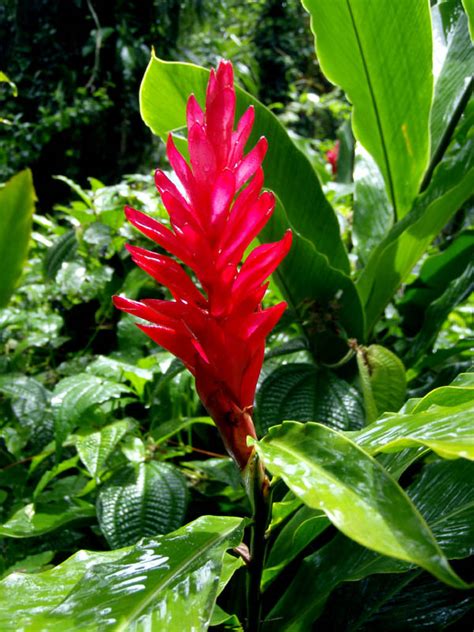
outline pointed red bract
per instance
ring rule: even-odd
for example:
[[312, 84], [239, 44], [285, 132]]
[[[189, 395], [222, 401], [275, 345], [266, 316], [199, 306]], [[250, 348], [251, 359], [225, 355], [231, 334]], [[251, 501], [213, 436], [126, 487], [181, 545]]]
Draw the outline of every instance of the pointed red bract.
[[188, 101], [186, 113], [190, 165], [178, 151], [170, 134], [167, 145], [167, 155], [181, 186], [175, 184], [162, 171], [157, 171], [155, 182], [170, 217], [171, 230], [155, 220], [129, 207], [125, 209], [128, 220], [143, 233], [185, 264], [197, 277], [197, 285], [186, 270], [171, 257], [128, 245], [133, 260], [156, 280], [168, 288], [174, 301], [150, 299], [136, 301], [114, 296], [114, 306], [149, 322], [137, 325], [153, 340], [181, 359], [196, 378], [196, 388], [203, 403], [219, 428], [227, 449], [240, 468], [244, 468], [253, 451], [247, 444], [247, 436], [256, 436], [251, 416], [256, 386], [264, 356], [265, 338], [276, 324], [286, 308], [285, 302], [264, 310], [260, 305], [268, 285], [266, 281], [288, 252], [291, 245], [291, 231], [287, 232], [279, 242], [262, 245], [254, 249], [242, 264], [244, 252], [262, 229], [274, 211], [275, 199], [271, 192], [262, 192], [263, 180], [262, 164], [267, 148], [267, 141], [262, 137], [248, 153], [243, 153], [254, 122], [253, 106], [245, 112], [234, 130], [234, 121], [236, 101], [231, 62], [221, 62], [216, 72], [211, 70], [204, 111], [192, 94]]

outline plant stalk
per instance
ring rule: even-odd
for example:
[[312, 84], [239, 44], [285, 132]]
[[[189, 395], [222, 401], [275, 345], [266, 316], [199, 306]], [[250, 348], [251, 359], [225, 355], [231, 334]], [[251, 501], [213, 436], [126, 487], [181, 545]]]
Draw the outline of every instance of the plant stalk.
[[260, 632], [262, 619], [262, 604], [261, 581], [266, 552], [266, 540], [265, 533], [271, 517], [271, 494], [269, 481], [266, 475], [262, 461], [255, 454], [247, 466], [246, 478], [247, 490], [252, 508], [251, 538], [250, 547], [250, 561], [248, 565], [247, 588], [247, 632]]

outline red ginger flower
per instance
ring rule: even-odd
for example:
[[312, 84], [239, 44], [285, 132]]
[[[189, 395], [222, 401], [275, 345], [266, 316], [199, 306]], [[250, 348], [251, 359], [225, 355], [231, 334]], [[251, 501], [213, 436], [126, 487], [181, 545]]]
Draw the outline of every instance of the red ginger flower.
[[326, 157], [327, 161], [330, 165], [333, 176], [337, 176], [338, 166], [338, 162], [340, 147], [340, 142], [338, 139], [334, 144], [333, 148], [326, 152]]
[[231, 62], [221, 62], [216, 72], [212, 70], [207, 88], [205, 113], [192, 94], [187, 103], [187, 119], [190, 166], [177, 150], [170, 134], [167, 144], [167, 155], [181, 186], [177, 186], [161, 171], [156, 171], [155, 182], [169, 215], [172, 230], [137, 210], [125, 207], [126, 218], [137, 228], [193, 270], [201, 290], [175, 260], [167, 256], [128, 245], [128, 249], [135, 263], [170, 290], [174, 301], [147, 299], [136, 301], [114, 296], [115, 307], [153, 323], [137, 326], [157, 343], [181, 359], [195, 377], [198, 394], [220, 431], [227, 449], [240, 468], [244, 468], [253, 451], [246, 443], [247, 435], [256, 437], [251, 415], [257, 380], [263, 363], [265, 338], [280, 318], [286, 307], [285, 302], [263, 310], [260, 304], [268, 286], [267, 279], [288, 252], [292, 238], [289, 230], [279, 242], [257, 246], [240, 266], [244, 252], [269, 219], [275, 206], [274, 194], [262, 191], [263, 179], [262, 163], [267, 149], [266, 139], [262, 137], [253, 149], [244, 155], [244, 148], [253, 126], [254, 108], [249, 106], [233, 131], [236, 101]]

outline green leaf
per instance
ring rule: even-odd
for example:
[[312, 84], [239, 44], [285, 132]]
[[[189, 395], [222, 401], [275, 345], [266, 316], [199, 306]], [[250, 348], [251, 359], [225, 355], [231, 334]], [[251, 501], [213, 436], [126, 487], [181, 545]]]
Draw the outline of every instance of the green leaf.
[[[357, 620], [353, 622], [355, 630], [362, 625], [367, 629], [384, 630], [384, 632], [398, 632], [402, 629], [408, 629], [412, 632], [425, 632], [429, 630], [437, 630], [456, 629], [455, 623], [470, 612], [474, 607], [474, 596], [472, 591], [461, 591], [449, 588], [426, 575], [420, 577], [416, 573], [384, 576], [370, 579], [361, 595], [353, 594], [352, 598], [362, 609]], [[340, 631], [350, 629], [342, 626]]]
[[187, 502], [187, 488], [185, 479], [178, 469], [170, 464], [158, 462], [130, 464], [111, 477], [98, 494], [98, 517], [101, 528], [111, 548], [117, 548], [134, 543], [142, 537], [168, 533], [179, 527], [183, 523]]
[[171, 437], [184, 430], [191, 427], [195, 424], [200, 424], [214, 426], [214, 423], [210, 417], [187, 417], [182, 419], [170, 420], [160, 424], [153, 429], [152, 434], [154, 440], [156, 444], [162, 443]]
[[130, 428], [130, 423], [124, 420], [107, 425], [98, 431], [78, 435], [75, 442], [77, 451], [81, 460], [84, 464], [92, 477], [97, 478], [103, 470], [107, 460], [117, 444]]
[[92, 199], [81, 186], [76, 183], [71, 179], [61, 175], [53, 176], [53, 178], [60, 181], [66, 184], [71, 190], [75, 192], [80, 199], [85, 203], [87, 208], [94, 209], [94, 205]]
[[[365, 0], [350, 0], [329, 3], [324, 0], [304, 0], [303, 4], [310, 14], [312, 29], [315, 35], [316, 51], [321, 68], [330, 81], [342, 87], [353, 105], [353, 128], [355, 136], [374, 158], [384, 177], [389, 197], [398, 219], [408, 212], [417, 193], [429, 156], [429, 120], [432, 97], [432, 44], [429, 2], [413, 2], [409, 0], [400, 0], [395, 3], [372, 2], [369, 6]], [[394, 50], [403, 51], [403, 65]]]
[[474, 288], [474, 263], [471, 262], [459, 277], [451, 282], [441, 296], [431, 303], [426, 312], [425, 318], [422, 328], [411, 342], [408, 353], [404, 357], [405, 362], [409, 367], [416, 362], [420, 357], [431, 349], [443, 324], [453, 309], [467, 298], [471, 293]]
[[393, 209], [389, 201], [382, 175], [371, 155], [357, 142], [355, 157], [354, 180], [355, 185], [354, 196], [354, 202], [353, 237], [358, 255], [364, 264], [368, 259], [370, 254], [387, 234], [394, 223]]
[[13, 176], [9, 181], [0, 187], [0, 258], [2, 262], [0, 270], [0, 308], [7, 305], [23, 269], [23, 265], [27, 255], [36, 198], [31, 171], [27, 169]]
[[[330, 593], [342, 582], [354, 582], [376, 573], [398, 573], [408, 570], [408, 566], [394, 559], [379, 555], [338, 533], [328, 544], [304, 559], [286, 592], [268, 616], [268, 627], [264, 628], [265, 632], [271, 632], [271, 621], [278, 618], [286, 632], [306, 632], [320, 613]], [[458, 558], [471, 555], [473, 546], [474, 464], [464, 460], [432, 463], [425, 467], [421, 476], [407, 491], [427, 521], [449, 557]], [[312, 597], [308, 598], [307, 585], [312, 587]], [[376, 578], [380, 584], [380, 575]]]
[[153, 371], [148, 369], [142, 368], [133, 364], [105, 356], [99, 356], [86, 368], [87, 372], [116, 381], [129, 381], [132, 385], [134, 389], [141, 398], [143, 394], [146, 383], [153, 379]]
[[86, 373], [80, 373], [73, 376], [64, 378], [56, 386], [53, 393], [52, 404], [55, 417], [56, 443], [59, 447], [70, 432], [79, 422], [85, 413], [93, 407], [120, 396], [123, 392], [130, 392], [129, 388], [122, 384], [118, 384]]
[[405, 280], [427, 247], [448, 221], [472, 193], [472, 182], [474, 178], [474, 139], [470, 133], [474, 119], [474, 101], [466, 112], [448, 152], [436, 169], [428, 189], [415, 200], [413, 210], [392, 228], [389, 234], [372, 254], [357, 283], [361, 299], [365, 307], [367, 332], [371, 330], [401, 283]]
[[[304, 154], [298, 150], [277, 118], [259, 102], [241, 89], [237, 88], [237, 115], [241, 114], [250, 105], [254, 105], [256, 113], [254, 129], [249, 142], [249, 146], [264, 134], [270, 141], [264, 167], [267, 186], [275, 192], [278, 200], [277, 207], [262, 235], [265, 241], [278, 240], [290, 225], [294, 232], [294, 241], [290, 253], [279, 268], [276, 278], [285, 296], [296, 309], [302, 310], [305, 303], [316, 298], [325, 306], [338, 294], [341, 305], [341, 322], [350, 335], [357, 337], [363, 336], [363, 316], [358, 295], [349, 276], [349, 263], [339, 232], [339, 226], [334, 212], [324, 196], [317, 176]], [[184, 127], [186, 102], [192, 92], [202, 104], [209, 75], [207, 70], [189, 64], [164, 62], [153, 56], [146, 71], [140, 90], [140, 105], [142, 118], [154, 133], [165, 139], [170, 131], [180, 130]], [[301, 269], [305, 269], [305, 275], [301, 275]]]
[[321, 533], [329, 526], [330, 522], [322, 511], [316, 510], [304, 505], [296, 512], [284, 526], [278, 535], [270, 550], [263, 575], [263, 584], [264, 588], [287, 566], [290, 561], [303, 551], [305, 547], [309, 544]]
[[447, 407], [451, 406], [456, 407], [462, 404], [468, 404], [473, 402], [474, 398], [474, 373], [462, 373], [448, 386], [439, 387], [431, 391], [421, 399], [410, 399], [400, 412], [403, 413], [417, 413], [429, 410], [432, 406]]
[[474, 0], [461, 0], [469, 20], [469, 29], [471, 40], [472, 42], [474, 39]]
[[257, 423], [262, 434], [267, 433], [268, 429], [286, 419], [301, 421], [317, 420], [334, 428], [346, 429], [364, 426], [364, 410], [359, 392], [348, 383], [327, 370], [321, 370], [310, 364], [288, 364], [280, 367], [271, 373], [264, 381], [258, 392], [257, 399]]
[[95, 517], [95, 508], [90, 504], [79, 499], [74, 499], [74, 501], [67, 500], [56, 503], [45, 504], [37, 503], [31, 503], [15, 512], [11, 518], [0, 527], [0, 535], [16, 538], [36, 537], [55, 530], [64, 525], [74, 521]]
[[459, 1], [450, 1], [435, 5], [432, 9], [434, 37], [435, 43], [435, 64], [434, 71], [436, 80], [431, 115], [431, 151], [432, 161], [436, 163], [440, 160], [456, 124], [465, 106], [472, 88], [472, 76], [474, 72], [474, 51], [469, 34], [467, 17], [462, 11]]
[[13, 96], [18, 96], [18, 92], [16, 84], [9, 79], [9, 78], [4, 72], [0, 71], [0, 83], [8, 83], [12, 91]]
[[49, 279], [55, 279], [56, 275], [60, 269], [63, 262], [73, 259], [77, 252], [78, 246], [75, 230], [69, 230], [56, 239], [52, 246], [47, 251], [43, 263], [43, 268], [45, 276]]
[[468, 401], [459, 405], [447, 407], [435, 406], [425, 411], [408, 414], [396, 414], [375, 422], [362, 431], [352, 434], [352, 438], [367, 451], [372, 453], [399, 451], [407, 447], [425, 446], [445, 458], [456, 458], [461, 457], [474, 460], [474, 400], [471, 395]]
[[[117, 550], [109, 559], [105, 553], [85, 554], [90, 557], [84, 561], [84, 554], [80, 553], [52, 571], [26, 576], [15, 574], [0, 583], [0, 620], [11, 621], [14, 616], [17, 630], [27, 626], [47, 632], [62, 628], [72, 632], [81, 631], [112, 630], [116, 632], [132, 629], [155, 629], [161, 632], [175, 632], [179, 630], [204, 630], [208, 627], [218, 590], [223, 558], [226, 549], [239, 545], [242, 535], [242, 518], [204, 516], [169, 535], [145, 540], [126, 552]], [[51, 600], [46, 604], [46, 594]]]
[[50, 469], [45, 472], [36, 486], [33, 493], [33, 499], [36, 500], [51, 481], [59, 475], [68, 470], [76, 468], [79, 460], [77, 456], [72, 457], [72, 458], [62, 461]]
[[35, 630], [35, 619], [48, 612], [63, 601], [67, 595], [88, 570], [97, 565], [114, 561], [124, 556], [127, 551], [122, 549], [118, 551], [92, 552], [81, 550], [59, 565], [50, 570], [39, 573], [31, 574], [15, 572], [4, 578], [0, 583], [0, 629], [8, 630], [14, 618], [16, 630]]
[[[291, 249], [274, 274], [277, 283], [286, 299], [297, 314], [312, 342], [312, 350], [319, 359], [327, 364], [336, 363], [344, 354], [347, 348], [347, 342], [334, 333], [341, 329], [346, 335], [362, 340], [364, 336], [364, 317], [359, 296], [354, 284], [348, 275], [328, 264], [326, 255], [319, 252], [315, 244], [296, 228], [292, 218], [288, 216], [282, 205], [278, 201], [275, 211], [261, 235], [266, 242], [278, 241], [289, 225], [293, 230], [293, 243]], [[301, 274], [301, 270], [305, 270], [305, 274]]]
[[290, 489], [310, 507], [322, 510], [338, 529], [353, 540], [379, 553], [418, 565], [449, 585], [462, 588], [468, 587], [453, 571], [425, 521], [402, 489], [380, 464], [367, 453], [342, 434], [319, 424], [311, 423], [286, 422], [279, 426], [271, 429], [268, 435], [256, 445], [258, 451], [273, 474], [281, 476]]
[[467, 230], [460, 233], [444, 250], [426, 258], [415, 281], [406, 287], [402, 299], [397, 302], [397, 308], [403, 319], [403, 329], [410, 336], [416, 334], [422, 327], [426, 312], [429, 307], [446, 289], [451, 282], [459, 277], [474, 258], [474, 230]]
[[357, 351], [357, 362], [364, 396], [367, 419], [368, 424], [385, 412], [399, 410], [405, 400], [406, 386], [405, 368], [399, 358], [389, 350], [379, 345], [372, 345], [368, 347], [358, 346]]
[[12, 398], [12, 410], [23, 427], [28, 429], [30, 440], [37, 446], [41, 448], [48, 444], [53, 437], [53, 424], [51, 412], [51, 394], [42, 384], [32, 377], [16, 373], [12, 373], [0, 376], [0, 391]]

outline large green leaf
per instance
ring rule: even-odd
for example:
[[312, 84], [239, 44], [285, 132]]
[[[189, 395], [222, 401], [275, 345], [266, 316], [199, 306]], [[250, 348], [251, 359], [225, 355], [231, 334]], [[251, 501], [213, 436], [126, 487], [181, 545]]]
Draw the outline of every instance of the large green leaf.
[[286, 422], [279, 426], [272, 428], [267, 436], [257, 444], [257, 449], [272, 473], [281, 476], [290, 489], [310, 507], [322, 510], [338, 529], [353, 540], [379, 553], [421, 566], [446, 583], [458, 587], [467, 586], [453, 571], [425, 521], [402, 489], [381, 465], [367, 453], [342, 434], [319, 424], [311, 423]]
[[471, 131], [474, 120], [474, 102], [471, 101], [448, 152], [436, 169], [428, 189], [415, 200], [413, 210], [392, 228], [389, 234], [372, 254], [357, 283], [358, 290], [365, 308], [368, 333], [372, 329], [399, 286], [406, 278], [427, 247], [447, 222], [472, 193], [472, 183], [474, 179], [474, 140]]
[[450, 0], [436, 5], [432, 9], [434, 38], [435, 64], [434, 69], [436, 79], [431, 116], [431, 155], [434, 162], [439, 161], [453, 131], [455, 125], [463, 110], [472, 87], [472, 76], [474, 72], [474, 49], [471, 42], [468, 29], [468, 20], [462, 9], [458, 0]]
[[98, 499], [98, 516], [101, 529], [112, 548], [117, 548], [135, 543], [139, 538], [168, 533], [179, 527], [183, 523], [187, 502], [187, 488], [185, 479], [178, 469], [170, 464], [160, 462], [132, 463], [112, 476], [101, 490]]
[[10, 299], [22, 270], [27, 253], [36, 198], [31, 171], [27, 169], [15, 175], [6, 183], [0, 187], [0, 258], [2, 262], [0, 270], [0, 307], [4, 307]]
[[[269, 139], [269, 148], [264, 164], [266, 185], [275, 192], [278, 200], [277, 208], [262, 235], [266, 241], [280, 239], [284, 231], [291, 225], [294, 232], [294, 242], [290, 253], [280, 267], [277, 278], [282, 291], [295, 308], [301, 310], [305, 302], [317, 300], [325, 306], [337, 295], [341, 306], [340, 315], [344, 328], [355, 337], [363, 335], [363, 315], [354, 285], [348, 276], [349, 268], [348, 258], [340, 237], [338, 223], [333, 210], [325, 198], [317, 177], [307, 158], [298, 150], [277, 118], [259, 102], [241, 89], [237, 88], [237, 113], [241, 114], [251, 104], [255, 107], [256, 113], [254, 129], [249, 143], [254, 143], [262, 134]], [[142, 118], [154, 133], [165, 139], [170, 131], [179, 131], [184, 127], [186, 101], [192, 92], [202, 104], [209, 75], [208, 70], [188, 64], [164, 62], [153, 56], [145, 73], [140, 92], [140, 103]], [[301, 269], [305, 269], [305, 275], [301, 275]]]
[[459, 457], [474, 459], [474, 401], [471, 396], [470, 400], [459, 405], [450, 407], [436, 406], [430, 410], [408, 414], [396, 414], [377, 421], [358, 433], [353, 433], [352, 438], [367, 451], [373, 454], [380, 452], [389, 452], [401, 450], [407, 447], [425, 446], [445, 458], [455, 458]]
[[371, 253], [388, 233], [394, 222], [393, 209], [388, 198], [383, 177], [373, 158], [361, 145], [357, 142], [355, 153], [354, 180], [354, 214], [352, 235], [358, 257], [365, 263]]
[[[35, 630], [34, 620], [61, 603], [70, 591], [84, 575], [88, 570], [97, 565], [114, 561], [125, 555], [128, 551], [123, 549], [118, 551], [94, 552], [80, 550], [65, 561], [52, 569], [39, 573], [33, 573], [13, 572], [0, 582], [0, 628], [5, 631], [12, 630]], [[11, 628], [12, 620], [15, 620], [15, 627]]]
[[3, 629], [7, 629], [11, 621], [15, 620], [15, 629], [41, 630], [45, 632], [61, 629], [83, 631], [112, 630], [116, 631], [152, 629], [168, 632], [179, 630], [206, 630], [210, 620], [220, 581], [223, 557], [226, 549], [238, 545], [242, 536], [242, 518], [205, 516], [169, 535], [145, 540], [131, 549], [105, 553], [80, 552], [61, 565], [50, 571], [33, 575], [12, 574], [0, 583], [0, 623], [4, 622]]
[[[396, 217], [401, 218], [408, 212], [417, 193], [429, 156], [429, 120], [432, 97], [432, 45], [429, 3], [406, 0], [388, 3], [363, 0], [304, 0], [303, 4], [311, 15], [311, 23], [315, 38], [317, 56], [324, 74], [334, 83], [342, 86], [353, 106], [353, 127], [355, 136], [374, 158], [383, 175]], [[403, 51], [403, 63], [399, 54], [393, 51]]]
[[257, 399], [257, 422], [261, 433], [265, 434], [271, 426], [276, 425], [287, 419], [302, 421], [317, 420], [332, 427], [345, 430], [363, 426], [365, 420], [362, 399], [358, 391], [348, 383], [327, 370], [321, 370], [310, 364], [288, 364], [280, 367], [271, 373], [264, 381], [258, 392]]
[[[268, 632], [272, 631], [271, 622], [278, 619], [284, 632], [306, 632], [321, 612], [330, 593], [342, 582], [354, 582], [376, 573], [399, 573], [411, 568], [397, 560], [382, 556], [362, 547], [339, 533], [328, 544], [304, 559], [285, 594], [268, 616]], [[465, 558], [473, 553], [474, 531], [474, 464], [466, 460], [433, 462], [425, 467], [422, 474], [408, 490], [409, 495], [427, 521], [449, 558]], [[309, 596], [307, 588], [310, 584], [312, 590]]]

